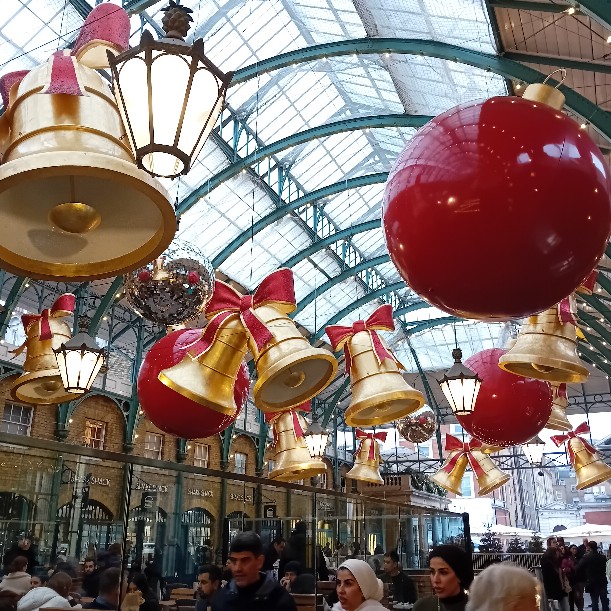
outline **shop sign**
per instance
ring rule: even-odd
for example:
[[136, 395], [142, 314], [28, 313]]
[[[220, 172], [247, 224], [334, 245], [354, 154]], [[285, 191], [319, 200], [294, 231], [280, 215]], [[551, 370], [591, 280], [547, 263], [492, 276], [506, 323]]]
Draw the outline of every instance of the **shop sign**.
[[204, 497], [213, 497], [214, 495], [214, 491], [212, 490], [205, 490], [189, 488], [187, 490], [187, 494], [190, 495]]
[[274, 505], [264, 505], [264, 518], [276, 518], [276, 506]]
[[159, 484], [149, 484], [143, 481], [136, 481], [134, 490], [140, 490], [148, 492], [153, 492], [168, 493], [168, 486]]
[[318, 508], [322, 510], [329, 511], [331, 511], [333, 508], [331, 503], [321, 501], [321, 502], [318, 503]]
[[103, 486], [107, 487], [110, 486], [110, 481], [108, 478], [104, 478], [93, 476], [89, 474], [82, 476], [78, 476], [72, 472], [70, 475], [69, 482], [65, 483], [81, 483], [87, 486], [95, 485], [99, 486]]
[[245, 502], [252, 502], [252, 495], [248, 495], [231, 493], [230, 496], [230, 500], [240, 501]]

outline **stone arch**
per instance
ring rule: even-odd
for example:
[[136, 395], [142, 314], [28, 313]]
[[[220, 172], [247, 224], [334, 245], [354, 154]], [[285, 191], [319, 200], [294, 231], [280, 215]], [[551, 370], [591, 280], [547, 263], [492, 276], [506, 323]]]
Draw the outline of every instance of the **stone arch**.
[[247, 458], [246, 463], [246, 474], [254, 476], [256, 474], [257, 452], [257, 447], [255, 442], [249, 435], [240, 434], [233, 439], [230, 447], [229, 462], [229, 472], [235, 472], [236, 465], [235, 456], [236, 452], [239, 453], [245, 454]]

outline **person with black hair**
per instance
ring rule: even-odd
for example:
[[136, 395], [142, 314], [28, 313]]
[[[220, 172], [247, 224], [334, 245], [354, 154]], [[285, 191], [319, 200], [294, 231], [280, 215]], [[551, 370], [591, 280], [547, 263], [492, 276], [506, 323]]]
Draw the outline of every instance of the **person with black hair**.
[[587, 545], [588, 551], [579, 562], [577, 572], [584, 575], [586, 584], [586, 591], [590, 593], [593, 611], [599, 611], [599, 599], [602, 607], [602, 611], [609, 611], [609, 603], [607, 589], [606, 566], [606, 560], [603, 554], [598, 551], [598, 544], [594, 541], [588, 541]]
[[434, 595], [425, 597], [416, 601], [412, 611], [464, 611], [468, 600], [466, 592], [473, 581], [474, 576], [471, 559], [462, 548], [452, 545], [440, 545], [433, 548], [429, 555], [429, 569], [431, 583], [433, 587]]
[[128, 585], [127, 592], [129, 594], [139, 594], [142, 601], [139, 605], [139, 611], [159, 611], [160, 607], [158, 599], [151, 589], [145, 576], [141, 573], [136, 573], [132, 578]]
[[99, 595], [95, 600], [85, 606], [85, 608], [106, 610], [107, 611], [116, 611], [119, 605], [121, 574], [121, 568], [114, 567], [105, 570], [100, 574], [99, 587]]
[[219, 591], [212, 600], [211, 611], [239, 611], [248, 609], [248, 611], [296, 611], [296, 604], [291, 596], [271, 575], [261, 572], [264, 561], [263, 548], [260, 538], [256, 533], [248, 531], [240, 533], [231, 541], [229, 553], [229, 564], [233, 577], [227, 586]]
[[[68, 600], [68, 596], [72, 585], [72, 581], [71, 577], [64, 573], [58, 572], [48, 579], [47, 585], [31, 589], [19, 600], [17, 607], [18, 611], [37, 611], [41, 608], [47, 607], [71, 609], [73, 606]], [[80, 604], [74, 607], [81, 608]]]
[[278, 577], [281, 578], [284, 576], [286, 563], [290, 561], [298, 561], [303, 568], [308, 567], [307, 558], [307, 524], [302, 521], [298, 521], [288, 540], [283, 552], [280, 560]]
[[23, 556], [27, 558], [27, 568], [26, 570], [31, 576], [34, 572], [35, 568], [38, 564], [35, 550], [32, 546], [32, 542], [30, 538], [24, 535], [21, 535], [16, 543], [6, 551], [3, 557], [3, 565], [6, 572], [10, 564], [18, 556]]
[[279, 568], [274, 566], [279, 560], [286, 545], [285, 538], [277, 535], [267, 547], [265, 551], [265, 558], [263, 567], [263, 571], [272, 571], [276, 568]]
[[101, 571], [96, 565], [95, 559], [91, 557], [87, 557], [84, 562], [82, 570], [82, 579], [81, 590], [84, 595], [88, 597], [95, 598], [99, 595], [99, 580]]
[[384, 575], [382, 578], [383, 583], [387, 583], [392, 585], [391, 593], [393, 601], [403, 603], [414, 603], [417, 598], [417, 594], [415, 586], [410, 577], [403, 573], [399, 564], [400, 557], [395, 550], [390, 550], [384, 556]]
[[198, 570], [198, 583], [197, 592], [198, 598], [195, 607], [197, 611], [208, 611], [217, 592], [221, 589], [222, 575], [221, 569], [215, 565], [210, 564], [202, 566]]

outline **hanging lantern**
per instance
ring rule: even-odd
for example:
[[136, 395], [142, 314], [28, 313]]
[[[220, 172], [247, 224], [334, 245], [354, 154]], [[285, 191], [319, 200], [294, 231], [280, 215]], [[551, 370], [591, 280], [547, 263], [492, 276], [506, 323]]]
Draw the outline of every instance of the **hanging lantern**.
[[566, 384], [557, 384], [551, 383], [553, 401], [551, 414], [544, 428], [562, 431], [568, 431], [573, 428], [567, 417], [566, 412], [568, 405], [568, 401], [566, 388]]
[[117, 107], [106, 80], [93, 67], [109, 67], [99, 59], [109, 48], [118, 52], [128, 47], [130, 24], [127, 12], [114, 4], [99, 4], [89, 14], [73, 48], [55, 52], [49, 60], [27, 72], [4, 75], [0, 82], [5, 107], [0, 130], [0, 214], [4, 221], [0, 227], [0, 260], [3, 269], [33, 278], [85, 280], [114, 276], [134, 269], [159, 255], [169, 244], [176, 230], [176, 216], [168, 194], [161, 184], [136, 166]]
[[117, 56], [108, 52], [108, 60], [113, 77], [116, 98], [139, 166], [154, 176], [172, 178], [188, 172], [215, 124], [224, 103], [226, 91], [233, 73], [223, 74], [204, 54], [204, 42], [199, 38], [190, 46], [184, 40], [190, 27], [192, 10], [171, 0], [161, 21], [166, 37], [156, 41], [150, 32], [144, 31], [139, 45]]
[[378, 440], [384, 442], [387, 436], [387, 432], [370, 433], [357, 429], [355, 433], [357, 439], [360, 439], [360, 443], [355, 454], [355, 462], [353, 468], [345, 475], [348, 478], [375, 484], [383, 484], [384, 481], [379, 472], [381, 459]]
[[545, 443], [538, 435], [524, 444], [522, 444], [522, 448], [527, 459], [531, 465], [539, 467], [542, 466]]
[[[434, 306], [461, 317], [485, 320], [519, 319], [550, 308], [575, 290], [595, 267], [605, 250], [611, 228], [611, 188], [608, 166], [598, 146], [578, 124], [560, 111], [565, 99], [561, 92], [545, 84], [529, 84], [522, 98], [505, 96], [461, 104], [434, 118], [407, 144], [388, 177], [384, 196], [382, 222], [390, 257], [409, 287]], [[451, 263], [457, 259], [477, 266], [477, 273], [460, 273], [460, 266]], [[519, 248], [506, 248], [516, 240], [519, 235]], [[587, 240], [575, 239], [587, 235]]]
[[576, 487], [578, 491], [594, 486], [611, 479], [611, 467], [602, 461], [596, 449], [585, 439], [579, 435], [583, 433], [588, 433], [590, 429], [587, 422], [583, 422], [575, 429], [563, 435], [557, 435], [550, 437], [558, 448], [566, 442], [569, 456], [569, 462], [574, 469], [577, 481]]
[[314, 419], [304, 434], [305, 440], [311, 457], [315, 459], [321, 459], [324, 457], [324, 453], [329, 441], [330, 433], [325, 429]]
[[[154, 344], [145, 355], [139, 372], [137, 384], [140, 407], [151, 422], [165, 432], [186, 439], [193, 439], [210, 437], [226, 429], [236, 420], [247, 401], [250, 381], [247, 364], [241, 360], [233, 380], [213, 368], [196, 364], [197, 368], [194, 373], [215, 400], [214, 404], [235, 406], [234, 412], [228, 415], [204, 403], [194, 401], [160, 382], [158, 378], [161, 371], [177, 365], [183, 360], [189, 351], [200, 352], [204, 350], [207, 340], [202, 339], [202, 329], [182, 329], [170, 333]], [[224, 353], [233, 352], [226, 346]]]
[[430, 439], [436, 430], [436, 422], [435, 417], [432, 411], [428, 410], [419, 414], [407, 416], [399, 421], [397, 428], [398, 431], [406, 440], [416, 444], [424, 443]]
[[64, 387], [67, 392], [79, 394], [85, 393], [90, 389], [104, 362], [106, 353], [103, 348], [98, 347], [93, 337], [88, 334], [84, 325], [77, 334], [54, 350], [55, 356]]
[[62, 384], [62, 380], [54, 352], [62, 343], [70, 339], [71, 335], [70, 327], [62, 319], [74, 311], [75, 297], [72, 293], [59, 296], [50, 309], [44, 309], [40, 315], [22, 315], [22, 321], [27, 337], [25, 343], [14, 351], [17, 356], [25, 349], [26, 357], [23, 367], [25, 372], [12, 383], [10, 391], [14, 399], [31, 404], [54, 404], [72, 400], [79, 396], [78, 392], [66, 391]]
[[350, 426], [372, 426], [391, 422], [419, 409], [425, 402], [423, 394], [411, 387], [400, 373], [399, 368], [404, 369], [378, 335], [377, 330], [394, 331], [392, 305], [383, 305], [376, 309], [367, 320], [356, 321], [351, 327], [335, 325], [327, 327], [326, 331], [334, 351], [344, 348], [346, 374], [350, 374], [351, 390], [351, 402], [344, 415], [346, 424]]
[[550, 385], [543, 381], [526, 378], [505, 372], [499, 368], [498, 361], [505, 351], [498, 349], [490, 349], [479, 352], [465, 361], [465, 365], [477, 373], [482, 381], [473, 412], [469, 415], [457, 416], [458, 421], [469, 434], [487, 444], [502, 447], [523, 444], [538, 434], [545, 425], [551, 413], [552, 399]]
[[495, 449], [484, 445], [480, 440], [472, 438], [469, 442], [464, 443], [450, 434], [446, 434], [446, 449], [449, 453], [445, 462], [439, 471], [432, 476], [431, 480], [443, 488], [457, 495], [462, 496], [461, 487], [462, 481], [467, 465], [471, 466], [478, 483], [478, 496], [485, 495], [502, 486], [510, 479], [510, 475], [501, 471], [488, 456], [489, 451], [495, 451]]
[[499, 367], [508, 372], [527, 377], [554, 382], [577, 383], [585, 381], [589, 375], [588, 369], [581, 361], [577, 353], [577, 322], [574, 314], [575, 308], [575, 297], [571, 295], [552, 308], [529, 318], [523, 326], [513, 347], [499, 359]]
[[454, 359], [454, 364], [444, 376], [439, 384], [451, 408], [455, 415], [468, 415], [473, 412], [481, 384], [481, 380], [478, 375], [462, 363], [462, 352], [458, 347], [451, 352]]

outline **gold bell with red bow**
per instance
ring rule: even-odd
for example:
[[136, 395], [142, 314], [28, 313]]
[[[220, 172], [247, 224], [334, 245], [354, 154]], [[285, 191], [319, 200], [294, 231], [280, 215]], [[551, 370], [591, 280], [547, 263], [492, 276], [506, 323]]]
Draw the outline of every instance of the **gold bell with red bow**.
[[0, 214], [4, 221], [0, 226], [0, 263], [5, 270], [35, 278], [88, 280], [113, 276], [130, 271], [153, 259], [166, 249], [176, 232], [176, 218], [168, 193], [159, 182], [137, 167], [114, 97], [105, 79], [94, 68], [107, 68], [106, 49], [120, 52], [128, 48], [130, 25], [128, 13], [114, 4], [99, 4], [89, 13], [72, 50], [57, 51], [47, 62], [31, 70], [5, 74], [0, 81], [5, 111], [0, 120]]
[[401, 365], [377, 333], [378, 330], [394, 331], [392, 305], [382, 305], [366, 321], [357, 321], [350, 327], [334, 325], [325, 329], [334, 351], [344, 348], [346, 373], [350, 375], [351, 387], [351, 402], [345, 413], [345, 422], [350, 426], [374, 426], [395, 421], [417, 410], [425, 404], [424, 395], [409, 385], [400, 372]]
[[22, 321], [27, 337], [26, 342], [14, 352], [19, 355], [25, 348], [26, 357], [23, 367], [24, 371], [11, 385], [10, 392], [13, 399], [31, 404], [54, 404], [72, 400], [82, 395], [65, 392], [64, 388], [53, 350], [58, 348], [71, 338], [71, 329], [62, 319], [74, 311], [75, 298], [74, 294], [64, 294], [59, 297], [50, 309], [46, 309], [39, 315], [22, 315]]
[[446, 434], [446, 449], [449, 453], [441, 469], [431, 477], [432, 481], [447, 490], [462, 497], [462, 482], [467, 466], [471, 466], [478, 483], [478, 495], [485, 495], [502, 486], [510, 479], [510, 475], [500, 470], [490, 458], [489, 453], [497, 449], [486, 445], [474, 438], [464, 443], [450, 434]]
[[601, 460], [600, 456], [594, 447], [585, 439], [579, 435], [590, 431], [589, 425], [585, 421], [575, 429], [563, 435], [556, 435], [550, 438], [559, 447], [566, 442], [570, 463], [574, 469], [577, 480], [576, 489], [581, 490], [594, 486], [611, 479], [611, 468]]
[[577, 351], [577, 334], [576, 320], [573, 313], [575, 309], [575, 299], [573, 295], [563, 300], [556, 306], [534, 316], [530, 316], [520, 331], [514, 346], [499, 359], [499, 367], [508, 372], [525, 377], [560, 383], [576, 383], [585, 381], [589, 375], [589, 371], [579, 358]]
[[385, 483], [379, 472], [381, 459], [378, 441], [386, 441], [387, 432], [370, 433], [357, 429], [355, 434], [357, 439], [360, 439], [360, 443], [355, 454], [355, 462], [353, 468], [345, 475], [348, 478], [375, 484], [381, 484]]
[[310, 478], [327, 472], [327, 465], [320, 459], [311, 458], [304, 436], [304, 432], [307, 427], [307, 423], [302, 415], [295, 409], [279, 412], [265, 413], [266, 422], [271, 423], [273, 435], [273, 455], [274, 467], [269, 473], [268, 477], [273, 480], [287, 482]]
[[550, 383], [553, 398], [552, 409], [549, 419], [544, 428], [562, 431], [568, 431], [572, 429], [572, 426], [568, 419], [566, 412], [568, 405], [568, 401], [566, 387], [566, 383], [558, 384]]

